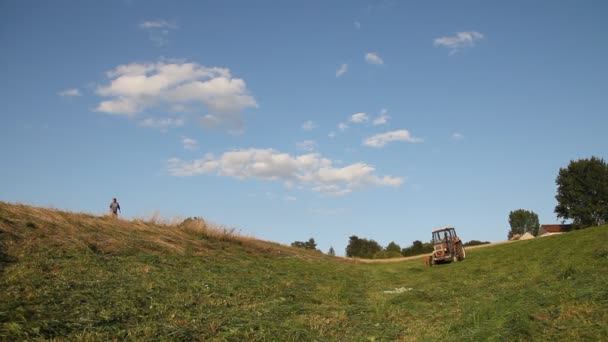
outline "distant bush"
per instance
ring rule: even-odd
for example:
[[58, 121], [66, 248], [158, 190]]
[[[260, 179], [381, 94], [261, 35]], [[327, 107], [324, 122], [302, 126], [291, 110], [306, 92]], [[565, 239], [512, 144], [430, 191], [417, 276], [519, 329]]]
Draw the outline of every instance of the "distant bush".
[[475, 246], [480, 245], [489, 244], [492, 242], [486, 241], [472, 240], [463, 244], [467, 247], [471, 246]]
[[294, 242], [290, 245], [293, 247], [307, 249], [312, 250], [316, 250], [316, 245], [317, 247], [315, 240], [312, 238], [310, 238], [307, 242], [297, 241]]
[[371, 259], [378, 253], [382, 251], [382, 247], [375, 241], [357, 237], [354, 235], [349, 238], [349, 243], [346, 249], [346, 255], [349, 257], [355, 257]]
[[400, 254], [401, 250], [401, 248], [398, 244], [393, 241], [391, 242], [390, 242], [384, 250], [384, 251], [389, 252], [396, 252]]
[[433, 246], [432, 242], [424, 243], [418, 240], [417, 240], [413, 242], [411, 246], [402, 249], [401, 251], [401, 255], [405, 257], [408, 256], [412, 256], [430, 253], [433, 251]]

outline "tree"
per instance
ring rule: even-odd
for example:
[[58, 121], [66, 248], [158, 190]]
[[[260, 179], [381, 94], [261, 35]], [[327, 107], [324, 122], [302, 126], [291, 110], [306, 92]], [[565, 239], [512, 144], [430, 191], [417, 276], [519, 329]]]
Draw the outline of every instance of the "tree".
[[292, 247], [303, 248], [305, 249], [316, 250], [316, 243], [313, 238], [311, 238], [306, 242], [296, 241], [291, 244]]
[[330, 248], [328, 252], [328, 255], [333, 256], [335, 256], [335, 252], [332, 245], [331, 247], [330, 245]]
[[384, 259], [401, 257], [401, 248], [398, 244], [393, 241], [388, 244], [386, 248], [385, 248], [379, 252], [375, 253], [373, 257], [375, 259]]
[[572, 219], [574, 227], [578, 229], [583, 227], [595, 225], [600, 225], [608, 222], [608, 165], [603, 159], [592, 157], [589, 159], [582, 159], [570, 162], [567, 168], [560, 168], [556, 183], [558, 188], [556, 198], [558, 204], [555, 208], [555, 212], [559, 218], [568, 219]]
[[346, 255], [349, 257], [353, 257], [366, 258], [370, 259], [374, 257], [374, 255], [382, 250], [382, 248], [376, 241], [360, 238], [354, 235], [349, 238], [349, 243], [346, 248]]
[[522, 235], [528, 232], [535, 236], [537, 235], [540, 227], [538, 215], [532, 211], [521, 209], [510, 212], [509, 217], [509, 223], [511, 228], [508, 234], [508, 238], [511, 239], [514, 235], [518, 234]]
[[431, 242], [427, 243], [423, 243], [423, 242], [419, 240], [414, 240], [411, 246], [402, 249], [401, 251], [401, 255], [405, 257], [406, 256], [411, 256], [423, 254], [430, 253], [433, 251], [433, 243]]
[[398, 244], [393, 241], [389, 243], [385, 249], [386, 252], [394, 252], [399, 253], [401, 252], [401, 248]]

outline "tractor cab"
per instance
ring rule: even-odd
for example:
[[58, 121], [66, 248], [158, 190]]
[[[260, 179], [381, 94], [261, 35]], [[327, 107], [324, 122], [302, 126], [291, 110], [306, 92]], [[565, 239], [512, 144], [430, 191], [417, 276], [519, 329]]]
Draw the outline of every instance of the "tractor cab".
[[447, 227], [434, 230], [432, 233], [432, 242], [434, 250], [431, 256], [429, 256], [429, 265], [434, 265], [440, 263], [456, 261], [462, 261], [465, 257], [465, 251], [462, 242], [455, 232], [455, 228], [451, 227]]

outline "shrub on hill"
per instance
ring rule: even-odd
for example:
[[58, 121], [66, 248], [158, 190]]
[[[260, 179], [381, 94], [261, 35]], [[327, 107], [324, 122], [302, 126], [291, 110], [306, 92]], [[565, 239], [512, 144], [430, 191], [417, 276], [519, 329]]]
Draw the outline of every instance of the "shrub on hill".
[[312, 238], [311, 237], [308, 241], [304, 242], [300, 241], [296, 241], [291, 244], [292, 247], [294, 247], [312, 250], [316, 250], [316, 245], [317, 247], [315, 240]]
[[489, 244], [492, 242], [486, 241], [472, 240], [463, 244], [467, 247], [471, 246], [475, 246], [480, 245]]
[[382, 251], [382, 247], [375, 241], [357, 237], [354, 235], [349, 238], [349, 243], [346, 248], [346, 255], [349, 257], [367, 258], [368, 259], [374, 258], [374, 255]]
[[405, 257], [418, 255], [430, 253], [433, 251], [433, 246], [432, 242], [424, 243], [419, 240], [415, 240], [412, 244], [411, 246], [402, 249], [401, 251], [401, 255]]

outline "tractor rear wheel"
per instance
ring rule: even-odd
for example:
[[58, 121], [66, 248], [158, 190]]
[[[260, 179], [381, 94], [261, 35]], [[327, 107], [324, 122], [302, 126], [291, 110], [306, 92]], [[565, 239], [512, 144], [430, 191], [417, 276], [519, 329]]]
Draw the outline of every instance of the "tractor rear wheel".
[[457, 257], [458, 261], [464, 260], [466, 256], [466, 252], [464, 246], [463, 247], [462, 243], [458, 243], [458, 244], [456, 247], [457, 253]]

